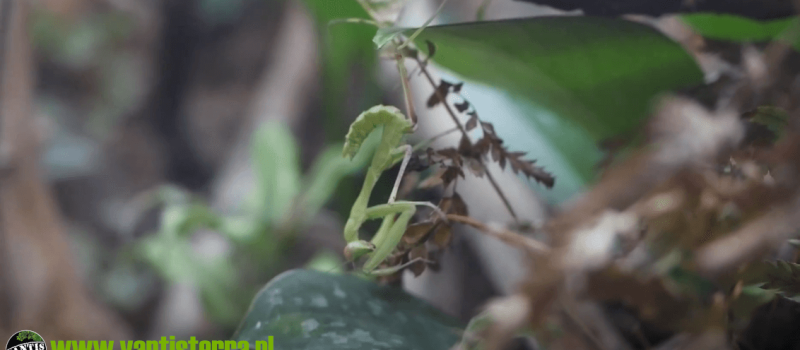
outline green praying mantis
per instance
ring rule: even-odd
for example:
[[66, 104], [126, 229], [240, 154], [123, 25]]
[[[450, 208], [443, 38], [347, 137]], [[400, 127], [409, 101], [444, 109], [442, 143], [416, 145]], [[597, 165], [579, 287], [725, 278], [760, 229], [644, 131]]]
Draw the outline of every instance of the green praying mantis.
[[[397, 107], [377, 105], [359, 115], [351, 125], [343, 149], [343, 156], [351, 158], [356, 155], [364, 141], [371, 133], [381, 131], [381, 139], [368, 168], [362, 188], [351, 209], [350, 215], [344, 228], [344, 237], [347, 244], [343, 253], [348, 261], [354, 261], [365, 255], [369, 257], [361, 269], [364, 274], [374, 276], [384, 276], [391, 275], [419, 261], [427, 261], [421, 258], [416, 258], [404, 264], [386, 268], [378, 268], [391, 254], [402, 238], [418, 206], [429, 206], [447, 222], [446, 215], [436, 206], [428, 202], [396, 201], [397, 192], [413, 149], [409, 144], [403, 144], [404, 137], [414, 131], [416, 126], [406, 69], [403, 61], [406, 56], [416, 56], [416, 51], [408, 46], [421, 31], [428, 26], [436, 15], [434, 15], [419, 28], [404, 42], [396, 37], [386, 42], [394, 42], [394, 56], [401, 79], [409, 120]], [[370, 196], [381, 174], [402, 160], [399, 172], [387, 204], [368, 207]], [[358, 236], [360, 227], [366, 220], [383, 218], [383, 222], [376, 233], [370, 241], [360, 240]], [[377, 22], [354, 19], [358, 23], [365, 23], [381, 27]], [[364, 2], [358, 1], [370, 13], [370, 7]], [[440, 4], [437, 15], [442, 9], [446, 0]]]
[[[363, 256], [369, 256], [361, 271], [367, 275], [378, 276], [391, 275], [408, 266], [424, 259], [417, 258], [398, 266], [378, 269], [379, 265], [388, 257], [399, 243], [411, 219], [416, 211], [416, 206], [429, 206], [443, 216], [439, 208], [428, 202], [396, 201], [397, 190], [413, 149], [410, 145], [402, 144], [404, 137], [414, 131], [415, 125], [396, 107], [379, 105], [373, 107], [359, 115], [350, 127], [343, 150], [343, 156], [352, 158], [359, 150], [364, 140], [373, 132], [382, 131], [381, 140], [368, 167], [362, 189], [354, 203], [344, 229], [344, 237], [347, 243], [344, 253], [348, 261], [353, 261]], [[387, 204], [367, 207], [373, 189], [382, 173], [402, 161], [400, 171]], [[360, 240], [358, 236], [359, 229], [366, 220], [384, 218], [377, 232], [370, 241]]]

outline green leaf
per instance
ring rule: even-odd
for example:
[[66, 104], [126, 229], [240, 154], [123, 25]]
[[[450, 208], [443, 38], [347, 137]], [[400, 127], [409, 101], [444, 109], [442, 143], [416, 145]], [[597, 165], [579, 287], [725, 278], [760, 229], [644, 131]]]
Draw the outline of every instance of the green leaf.
[[789, 299], [800, 295], [800, 264], [779, 260], [773, 262], [761, 261], [752, 263], [739, 274], [744, 283], [753, 284], [761, 283], [766, 288], [773, 289]]
[[220, 218], [203, 204], [193, 202], [190, 194], [174, 187], [166, 186], [159, 190], [161, 199], [167, 204], [161, 214], [161, 220], [158, 232], [140, 239], [135, 246], [134, 250], [139, 257], [148, 263], [163, 277], [172, 281], [191, 281], [203, 273], [203, 269], [198, 269], [195, 257], [190, 243], [191, 235], [199, 228], [213, 228], [219, 225]]
[[596, 140], [618, 135], [636, 126], [647, 112], [651, 98], [664, 91], [702, 83], [702, 73], [694, 61], [679, 45], [648, 26], [624, 20], [587, 17], [541, 17], [530, 19], [472, 23], [429, 27], [419, 35], [418, 40], [429, 40], [437, 46], [435, 62], [468, 79], [491, 85], [523, 98], [583, 127]]
[[267, 341], [271, 335], [274, 340], [274, 348], [285, 350], [303, 349], [308, 350], [365, 349], [404, 349], [433, 350], [448, 349], [459, 340], [460, 324], [421, 301], [397, 288], [381, 286], [351, 275], [335, 275], [307, 270], [292, 270], [275, 277], [255, 297], [248, 312], [232, 339], [239, 341], [244, 340], [250, 342], [252, 348], [256, 341]]
[[773, 267], [767, 271], [768, 279], [767, 286], [777, 289], [785, 296], [790, 297], [800, 295], [800, 264], [778, 260], [774, 264], [769, 264]]
[[[156, 234], [141, 238], [134, 248], [137, 255], [154, 269], [161, 277], [170, 282], [179, 282], [190, 283], [198, 288], [207, 313], [217, 323], [230, 326], [235, 325], [245, 308], [239, 295], [243, 289], [239, 284], [239, 272], [232, 263], [232, 257], [230, 252], [214, 257], [199, 257], [192, 247], [190, 235], [196, 228], [212, 226], [202, 220], [202, 211], [192, 214], [185, 206], [173, 205], [165, 209], [164, 217], [177, 216], [183, 221], [177, 224], [171, 222], [175, 219], [162, 224], [160, 231]], [[176, 227], [181, 228], [182, 232], [173, 231]], [[171, 215], [168, 213], [181, 213]]]
[[177, 282], [182, 281], [192, 281], [195, 277], [194, 258], [188, 238], [182, 237], [172, 237], [162, 231], [155, 235], [142, 238], [135, 247], [136, 254], [143, 260], [149, 264], [157, 271], [159, 275], [168, 280]]
[[[702, 83], [703, 75], [696, 63], [679, 45], [648, 26], [619, 19], [587, 17], [540, 17], [529, 19], [470, 23], [427, 27], [414, 42], [422, 51], [427, 51], [426, 39], [437, 47], [433, 61], [463, 79], [487, 85], [504, 92], [525, 116], [521, 122], [533, 127], [567, 164], [567, 169], [584, 184], [596, 177], [595, 165], [601, 154], [594, 144], [600, 140], [629, 133], [640, 125], [649, 112], [653, 98], [663, 92]], [[551, 158], [536, 163], [547, 168], [555, 163], [554, 156], [545, 154], [542, 149], [525, 149], [532, 159]], [[496, 112], [491, 110], [477, 110], [485, 116]], [[404, 34], [409, 35], [414, 29], [408, 29]], [[558, 179], [555, 190], [559, 190]]]
[[764, 289], [761, 288], [761, 284], [743, 286], [741, 293], [737, 299], [735, 299], [731, 305], [731, 311], [735, 318], [749, 319], [753, 312], [760, 306], [774, 299], [777, 294], [778, 294], [776, 290]]
[[289, 128], [282, 123], [274, 122], [270, 122], [260, 125], [253, 135], [252, 144], [252, 154], [254, 167], [258, 182], [255, 212], [265, 213], [267, 222], [274, 223], [283, 219], [291, 208], [294, 199], [300, 188], [300, 174], [298, 150], [293, 134]]
[[[798, 22], [794, 17], [768, 21], [759, 21], [732, 15], [702, 13], [704, 14], [691, 14], [681, 16], [681, 20], [691, 27], [699, 34], [705, 37], [713, 39], [740, 42], [754, 42], [774, 40], [778, 38], [793, 24]], [[798, 48], [800, 43], [794, 43], [795, 48]]]

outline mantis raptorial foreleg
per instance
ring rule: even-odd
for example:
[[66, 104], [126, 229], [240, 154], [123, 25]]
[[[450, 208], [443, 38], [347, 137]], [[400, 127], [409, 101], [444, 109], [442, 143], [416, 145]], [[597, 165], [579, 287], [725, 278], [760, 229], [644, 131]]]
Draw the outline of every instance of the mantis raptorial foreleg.
[[[428, 202], [394, 202], [396, 203], [375, 206], [367, 209], [367, 215], [368, 219], [384, 217], [384, 222], [378, 232], [376, 233], [371, 242], [376, 247], [371, 256], [364, 265], [363, 270], [367, 273], [373, 275], [390, 275], [410, 265], [419, 261], [428, 261], [420, 258], [413, 259], [405, 264], [388, 268], [380, 269], [376, 269], [384, 259], [390, 255], [401, 239], [415, 211], [415, 205], [423, 205]], [[395, 221], [394, 218], [396, 213], [400, 213]]]

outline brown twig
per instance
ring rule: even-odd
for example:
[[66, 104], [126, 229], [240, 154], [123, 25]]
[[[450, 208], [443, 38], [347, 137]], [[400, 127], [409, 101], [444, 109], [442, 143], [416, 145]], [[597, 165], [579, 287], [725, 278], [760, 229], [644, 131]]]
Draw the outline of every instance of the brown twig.
[[490, 236], [494, 237], [510, 245], [522, 248], [526, 250], [526, 252], [532, 255], [540, 255], [550, 251], [550, 247], [545, 244], [522, 235], [518, 233], [507, 230], [495, 230], [483, 223], [470, 217], [454, 214], [448, 214], [447, 219], [451, 221], [471, 226]]

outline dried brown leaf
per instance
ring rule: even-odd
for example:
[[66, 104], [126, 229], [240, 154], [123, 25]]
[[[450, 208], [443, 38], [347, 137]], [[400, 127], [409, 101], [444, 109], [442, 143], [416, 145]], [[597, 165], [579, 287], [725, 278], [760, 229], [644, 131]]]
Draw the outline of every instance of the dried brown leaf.
[[477, 127], [478, 121], [478, 119], [476, 115], [470, 118], [466, 124], [465, 127], [467, 131], [470, 131]]
[[491, 134], [492, 136], [496, 135], [492, 124], [487, 122], [481, 122], [481, 126], [484, 131], [485, 132]]
[[463, 113], [464, 112], [470, 108], [470, 103], [466, 100], [465, 100], [462, 102], [454, 104], [454, 106], [459, 113]]
[[520, 171], [528, 178], [532, 178], [549, 188], [553, 187], [555, 179], [552, 175], [540, 167], [535, 165], [535, 161], [520, 159], [518, 158], [525, 154], [522, 152], [507, 153], [509, 162], [515, 174]]
[[457, 192], [454, 192], [452, 196], [452, 209], [451, 213], [464, 216], [469, 216], [468, 209], [466, 204]]
[[492, 141], [490, 138], [484, 137], [480, 139], [479, 139], [474, 146], [475, 151], [479, 154], [485, 155], [488, 154], [492, 147]]
[[458, 153], [461, 155], [469, 155], [473, 152], [473, 147], [471, 142], [469, 138], [465, 134], [461, 137], [458, 148]]
[[[417, 258], [421, 258], [427, 260], [428, 258], [428, 250], [424, 245], [420, 245], [409, 252], [409, 261]], [[425, 271], [426, 267], [426, 263], [423, 261], [419, 261], [408, 267], [414, 274], [416, 278]]]
[[501, 168], [505, 168], [505, 157], [503, 148], [498, 146], [497, 144], [492, 144], [491, 148], [491, 152], [492, 158], [495, 162], [499, 162], [502, 161]]
[[448, 225], [443, 224], [438, 227], [434, 233], [432, 238], [434, 244], [440, 248], [445, 248], [449, 245], [452, 240], [452, 228]]
[[478, 159], [474, 158], [466, 158], [466, 168], [470, 170], [471, 173], [477, 177], [481, 178], [485, 174], [485, 170], [483, 165]]
[[427, 107], [432, 108], [439, 104], [443, 102], [443, 99], [446, 99], [448, 94], [450, 90], [453, 85], [447, 81], [441, 80], [435, 91], [430, 96], [427, 101]]
[[457, 149], [450, 147], [452, 148], [446, 148], [436, 151], [436, 154], [451, 160], [455, 163], [460, 163], [460, 157], [459, 152]]
[[431, 232], [435, 225], [433, 222], [423, 222], [414, 224], [408, 226], [405, 233], [403, 237], [403, 242], [409, 246], [413, 246], [419, 243], [426, 236]]
[[445, 188], [449, 187], [449, 185], [460, 175], [463, 179], [464, 175], [460, 168], [453, 166], [449, 166], [446, 170], [441, 177]]

